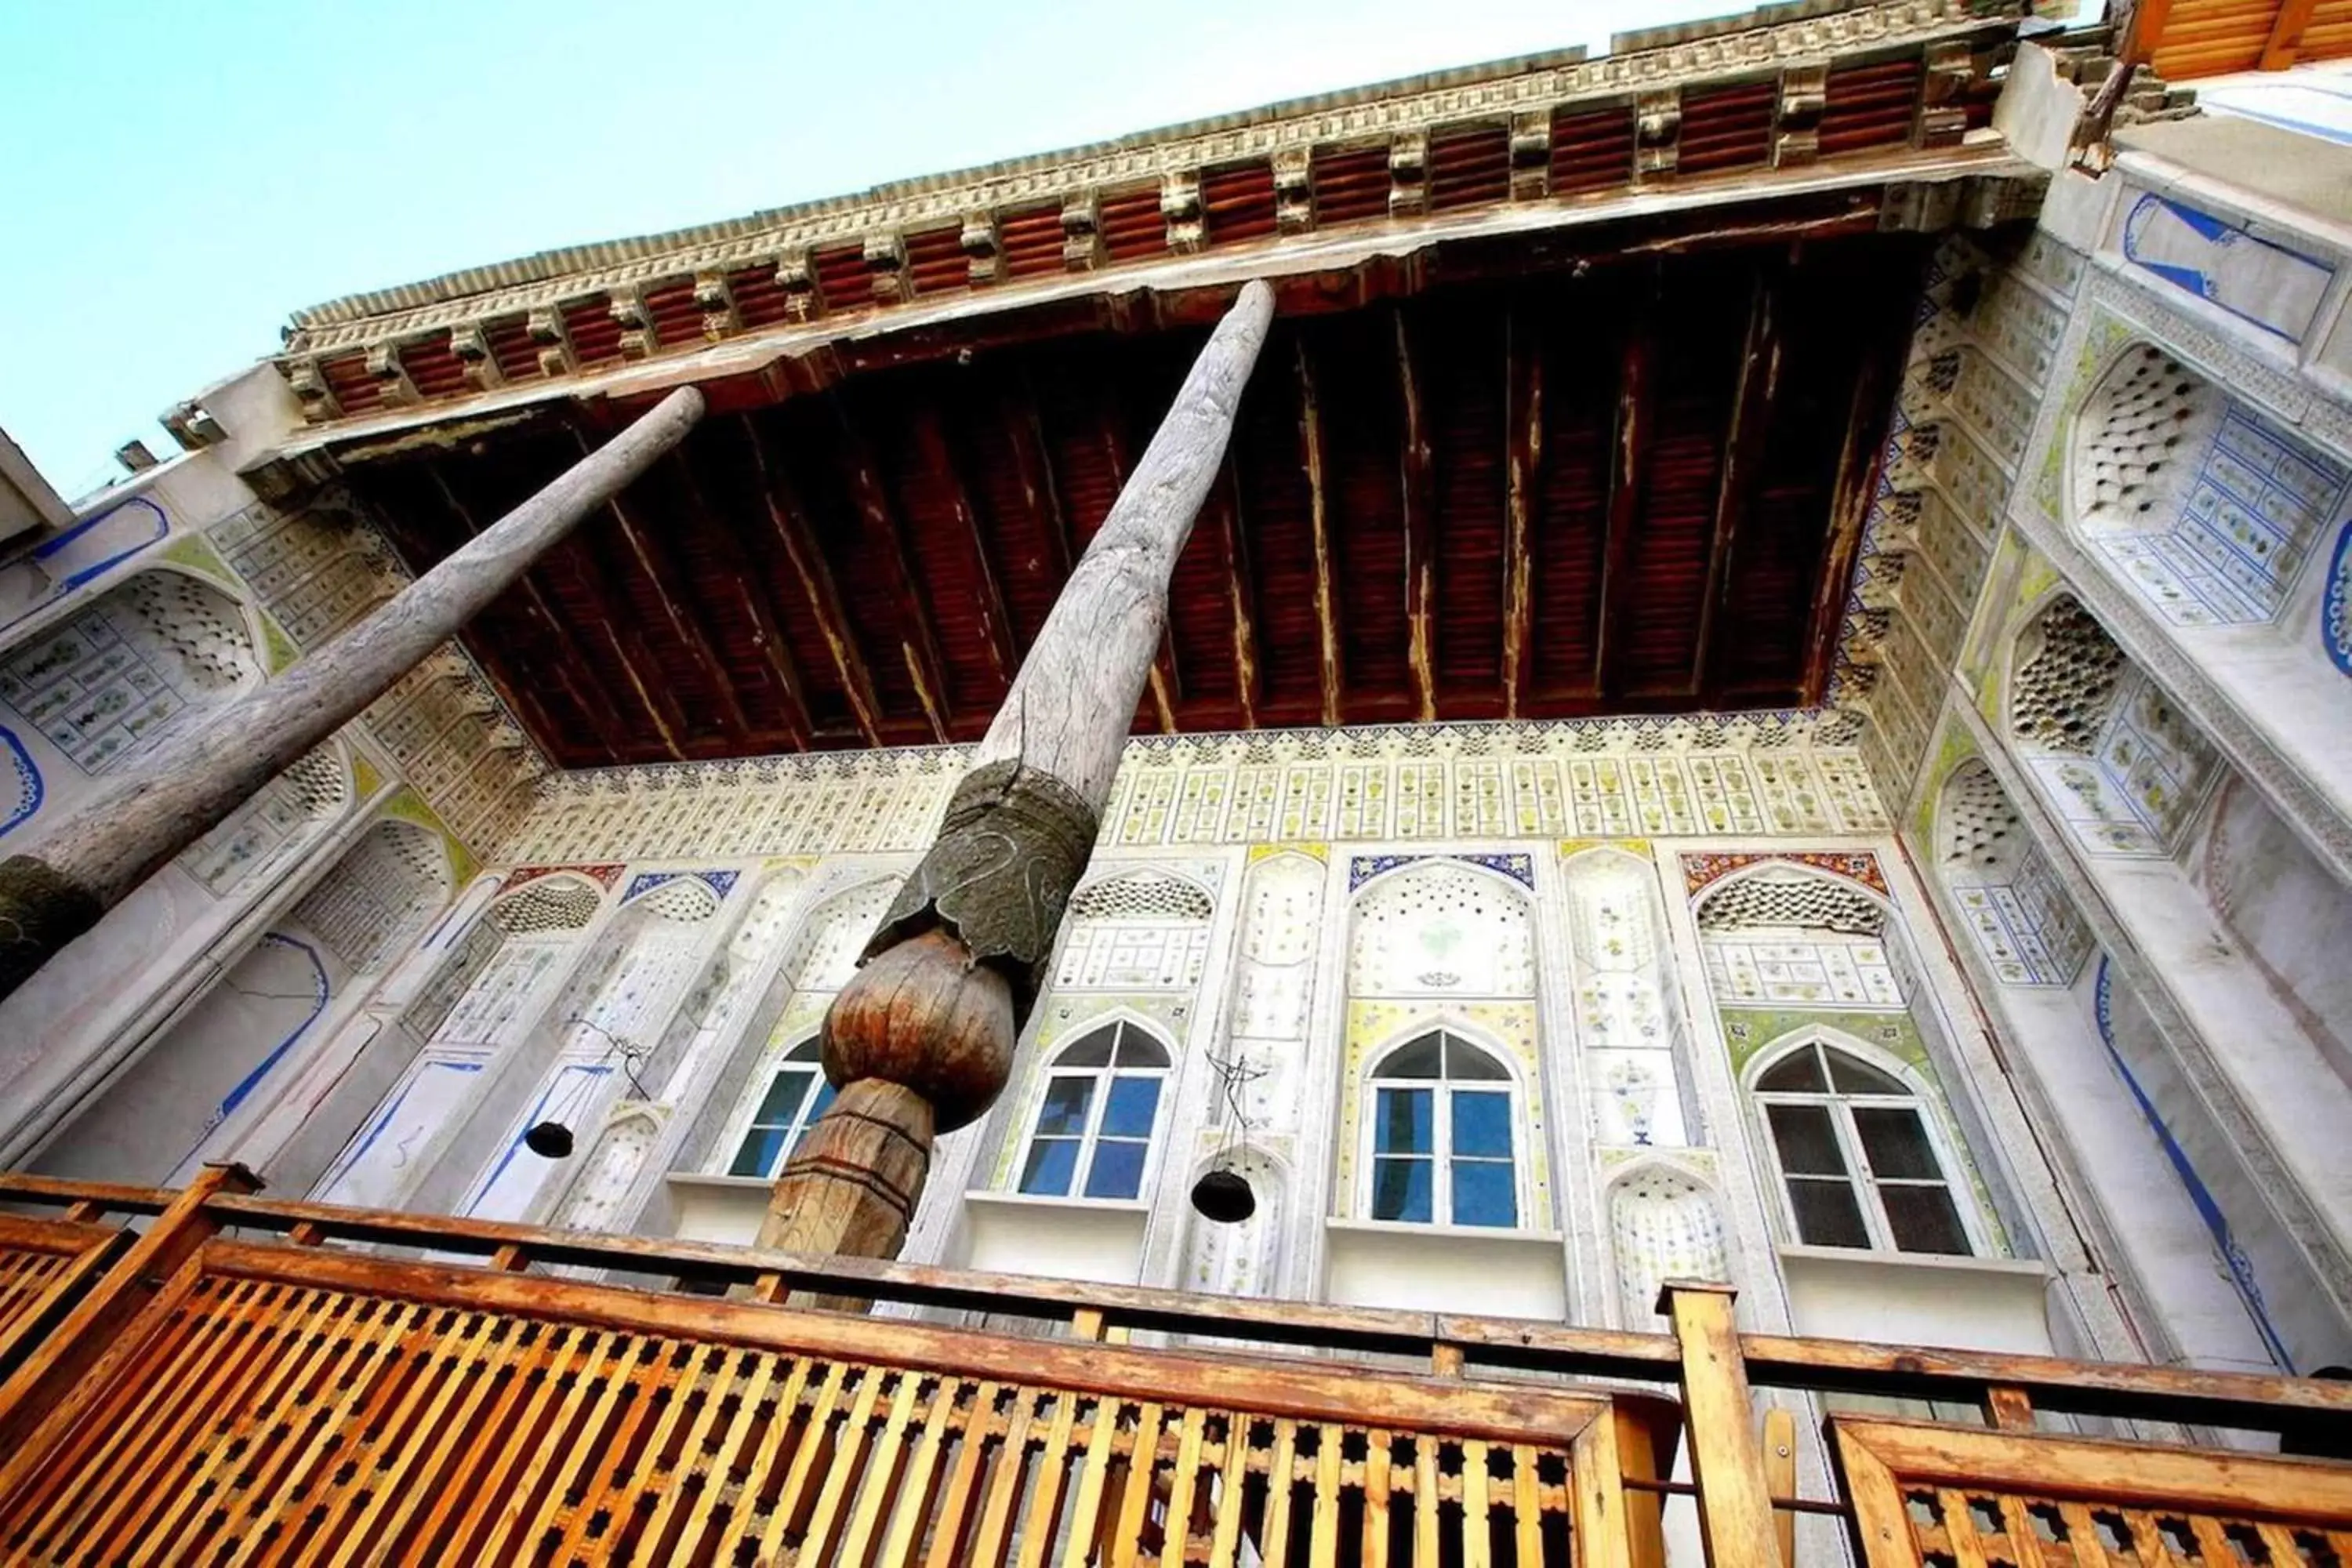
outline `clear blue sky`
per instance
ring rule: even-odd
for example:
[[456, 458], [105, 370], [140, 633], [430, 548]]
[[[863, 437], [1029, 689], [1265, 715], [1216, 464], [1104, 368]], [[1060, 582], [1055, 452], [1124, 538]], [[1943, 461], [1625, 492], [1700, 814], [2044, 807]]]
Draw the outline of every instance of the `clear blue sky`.
[[637, 4], [509, 0], [110, 3], [106, 0], [0, 0], [0, 422], [69, 499], [108, 479], [112, 448], [134, 435], [168, 452], [154, 415], [274, 348], [289, 311], [326, 299], [552, 247], [658, 230], [1363, 82], [1580, 43], [1601, 52], [1610, 32], [1738, 9], [1724, 0], [1194, 0], [1147, 7], [1003, 0], [957, 5]]

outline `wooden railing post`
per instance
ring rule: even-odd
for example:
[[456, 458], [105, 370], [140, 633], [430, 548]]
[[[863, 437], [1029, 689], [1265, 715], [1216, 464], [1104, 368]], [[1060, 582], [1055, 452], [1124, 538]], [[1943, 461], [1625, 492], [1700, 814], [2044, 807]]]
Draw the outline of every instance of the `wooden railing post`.
[[1780, 1558], [1769, 1485], [1733, 1310], [1736, 1289], [1715, 1282], [1672, 1281], [1662, 1289], [1658, 1310], [1670, 1318], [1681, 1354], [1681, 1380], [1698, 1511], [1709, 1568], [1780, 1568]]
[[53, 1438], [71, 1426], [85, 1394], [102, 1386], [113, 1363], [136, 1347], [124, 1342], [123, 1331], [165, 1288], [200, 1245], [220, 1228], [205, 1206], [217, 1193], [252, 1194], [261, 1183], [240, 1164], [207, 1165], [96, 1282], [87, 1294], [0, 1386], [0, 1498], [20, 1484]]

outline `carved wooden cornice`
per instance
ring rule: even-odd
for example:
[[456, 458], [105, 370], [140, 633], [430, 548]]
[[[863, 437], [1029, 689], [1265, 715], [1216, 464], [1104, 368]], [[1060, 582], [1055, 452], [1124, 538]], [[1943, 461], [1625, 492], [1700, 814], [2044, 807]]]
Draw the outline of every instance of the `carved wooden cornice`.
[[1881, 53], [1927, 51], [1940, 79], [1970, 56], [1968, 39], [2001, 33], [2011, 20], [1973, 15], [1967, 0], [1892, 0], [1825, 14], [1710, 32], [1588, 61], [1570, 51], [1310, 99], [1065, 152], [908, 181], [673, 233], [568, 248], [342, 299], [295, 313], [281, 366], [316, 422], [342, 413], [320, 360], [360, 353], [386, 407], [415, 403], [424, 395], [402, 368], [400, 349], [427, 343], [449, 348], [470, 372], [496, 361], [486, 350], [485, 322], [525, 318], [548, 374], [562, 374], [577, 363], [558, 307], [602, 299], [624, 329], [623, 354], [632, 358], [677, 348], [655, 331], [643, 300], [648, 285], [685, 280], [702, 310], [703, 342], [741, 330], [723, 279], [730, 269], [766, 266], [805, 313], [811, 305], [810, 252], [817, 248], [859, 246], [873, 277], [873, 297], [831, 306], [887, 304], [904, 296], [907, 235], [936, 228], [958, 230], [977, 283], [997, 276], [994, 216], [1006, 210], [1061, 203], [1067, 266], [1103, 266], [1092, 218], [1104, 191], [1158, 185], [1172, 256], [1196, 247], [1202, 171], [1262, 160], [1275, 166], [1285, 234], [1313, 224], [1307, 163], [1312, 148], [1389, 143], [1392, 150], [1425, 147], [1433, 128], [1488, 121], [1508, 127], [1513, 137], [1514, 203], [1545, 196], [1538, 141], [1559, 109], [1675, 100], [1692, 84], [1786, 72], [1787, 132], [1800, 132], [1826, 65]]

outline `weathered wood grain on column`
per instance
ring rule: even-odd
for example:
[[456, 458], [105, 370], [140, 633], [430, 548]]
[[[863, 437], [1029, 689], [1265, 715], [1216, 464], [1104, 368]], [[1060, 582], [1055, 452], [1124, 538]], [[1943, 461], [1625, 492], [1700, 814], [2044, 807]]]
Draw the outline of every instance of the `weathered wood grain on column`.
[[347, 633], [192, 731], [163, 745], [138, 771], [101, 791], [41, 837], [28, 851], [0, 861], [0, 997], [9, 994], [156, 869], [215, 826], [263, 785], [370, 704], [518, 579], [538, 557], [683, 438], [704, 410], [700, 391], [678, 388], [615, 438], [456, 552]]
[[921, 1192], [933, 1136], [968, 1124], [987, 1110], [1006, 1082], [1020, 1026], [1033, 1003], [1071, 890], [1086, 867], [1129, 726], [1163, 638], [1171, 571], [1222, 465], [1244, 386], [1261, 351], [1275, 309], [1270, 287], [1252, 281], [1212, 336], [1108, 516], [1064, 585], [949, 805], [937, 838], [885, 916], [858, 971], [828, 1010], [821, 1037], [824, 1068], [841, 1093], [777, 1178], [760, 1244], [809, 1252], [895, 1257]]

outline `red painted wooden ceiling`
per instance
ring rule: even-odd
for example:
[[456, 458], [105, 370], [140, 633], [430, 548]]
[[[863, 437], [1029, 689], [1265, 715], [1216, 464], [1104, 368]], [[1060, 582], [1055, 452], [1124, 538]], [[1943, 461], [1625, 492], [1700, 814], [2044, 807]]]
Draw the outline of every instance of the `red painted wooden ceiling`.
[[[1818, 700], [1838, 622], [1851, 553], [1831, 543], [1876, 454], [1921, 271], [1917, 236], [1864, 237], [1615, 261], [1450, 286], [1329, 314], [1280, 318], [1247, 389], [1227, 465], [1176, 569], [1168, 642], [1138, 728], [1178, 730], [1801, 706]], [[826, 390], [709, 416], [677, 452], [589, 521], [468, 628], [469, 647], [559, 765], [579, 766], [972, 738], [983, 731], [1069, 568], [1103, 519], [1205, 334], [1191, 329], [1024, 341], [848, 377]], [[579, 457], [584, 437], [557, 424], [353, 467], [350, 478], [414, 567], [430, 565]], [[1416, 660], [1409, 551], [1429, 560], [1426, 658]], [[1515, 679], [1509, 654], [1514, 576], [1526, 584]], [[1326, 584], [1336, 680], [1327, 714], [1324, 615]], [[1426, 456], [1406, 438], [1416, 404]]]

